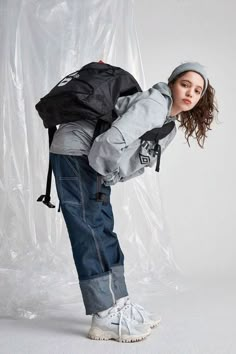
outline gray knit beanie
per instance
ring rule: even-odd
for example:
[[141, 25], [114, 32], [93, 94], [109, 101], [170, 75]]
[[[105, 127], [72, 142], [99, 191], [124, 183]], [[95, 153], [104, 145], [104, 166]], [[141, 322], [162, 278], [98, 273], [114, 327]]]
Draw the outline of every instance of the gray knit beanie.
[[206, 91], [208, 84], [208, 80], [206, 71], [204, 67], [200, 64], [196, 62], [187, 62], [185, 63], [180, 65], [174, 69], [172, 73], [168, 79], [168, 83], [172, 81], [176, 76], [184, 72], [189, 71], [193, 71], [201, 75], [204, 80], [204, 87], [201, 96], [203, 96]]

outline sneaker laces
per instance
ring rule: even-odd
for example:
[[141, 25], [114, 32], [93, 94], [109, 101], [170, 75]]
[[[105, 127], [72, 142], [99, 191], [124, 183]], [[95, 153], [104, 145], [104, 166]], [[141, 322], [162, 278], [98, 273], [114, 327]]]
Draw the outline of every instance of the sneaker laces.
[[132, 321], [126, 317], [125, 316], [123, 312], [123, 309], [121, 309], [117, 306], [113, 308], [109, 311], [109, 314], [117, 313], [119, 317], [119, 324], [118, 329], [119, 341], [121, 341], [122, 329], [122, 322], [124, 322], [128, 329], [130, 335], [131, 331], [130, 324], [128, 324]]
[[141, 317], [143, 322], [145, 322], [145, 318], [143, 314], [143, 313], [147, 312], [143, 307], [135, 303], [132, 303], [129, 298], [125, 303], [125, 307], [128, 308], [130, 307], [131, 309], [131, 318], [136, 318], [132, 316], [134, 316], [134, 312], [137, 311], [140, 316]]

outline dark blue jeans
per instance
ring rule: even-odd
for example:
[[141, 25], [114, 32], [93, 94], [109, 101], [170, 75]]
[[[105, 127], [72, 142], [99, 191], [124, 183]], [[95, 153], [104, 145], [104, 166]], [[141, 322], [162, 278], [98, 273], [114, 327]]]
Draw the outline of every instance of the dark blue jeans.
[[73, 256], [78, 275], [80, 287], [87, 315], [104, 310], [114, 305], [116, 300], [120, 298], [128, 295], [124, 275], [124, 256], [119, 244], [117, 236], [113, 231], [114, 223], [112, 208], [110, 200], [111, 187], [101, 186], [101, 192], [106, 195], [106, 202], [96, 201], [97, 183], [97, 174], [89, 165], [87, 156], [82, 156], [62, 155], [50, 153], [50, 159], [56, 183], [57, 192], [63, 215], [67, 228], [71, 244]]

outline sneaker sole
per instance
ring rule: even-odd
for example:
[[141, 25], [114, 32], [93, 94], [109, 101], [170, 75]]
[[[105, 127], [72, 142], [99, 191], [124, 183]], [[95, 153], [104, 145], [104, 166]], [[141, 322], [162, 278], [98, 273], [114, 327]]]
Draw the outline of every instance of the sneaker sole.
[[159, 325], [161, 321], [161, 318], [160, 320], [152, 321], [148, 323], [147, 323], [150, 327], [152, 329], [159, 326]]
[[122, 335], [120, 339], [116, 333], [109, 331], [104, 331], [97, 327], [95, 327], [91, 329], [88, 334], [88, 338], [95, 340], [109, 340], [113, 339], [117, 341], [129, 343], [130, 342], [135, 342], [140, 341], [146, 338], [151, 332], [151, 330], [141, 335]]

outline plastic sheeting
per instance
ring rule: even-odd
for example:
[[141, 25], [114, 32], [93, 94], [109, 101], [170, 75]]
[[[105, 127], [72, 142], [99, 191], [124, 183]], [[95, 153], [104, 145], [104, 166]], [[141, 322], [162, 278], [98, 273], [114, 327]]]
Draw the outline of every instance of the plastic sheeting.
[[[54, 308], [62, 304], [82, 303], [76, 270], [74, 266], [70, 244], [62, 214], [55, 209], [49, 209], [41, 203], [36, 202], [37, 197], [45, 191], [45, 187], [48, 163], [48, 141], [47, 132], [34, 107], [38, 100], [43, 96], [65, 75], [92, 61], [102, 60], [130, 71], [144, 89], [145, 85], [134, 22], [133, 2], [126, 0], [19, 0], [15, 1], [8, 0], [0, 2], [1, 10], [1, 56], [0, 63], [1, 85], [0, 103], [1, 117], [0, 133], [2, 142], [0, 151], [1, 167], [0, 187], [1, 191], [0, 218], [1, 227], [0, 242], [0, 311], [3, 316], [34, 318], [44, 314], [47, 309]], [[169, 243], [169, 233], [163, 212], [157, 173], [150, 169], [143, 176], [114, 186], [112, 198], [115, 217], [115, 230], [118, 234], [125, 257], [126, 278], [131, 288], [143, 284], [150, 284], [154, 281], [160, 282], [160, 291], [166, 287], [178, 289], [177, 270]], [[58, 204], [55, 187], [53, 179], [52, 190], [52, 202]]]

